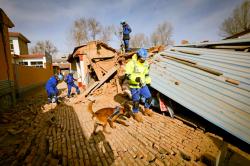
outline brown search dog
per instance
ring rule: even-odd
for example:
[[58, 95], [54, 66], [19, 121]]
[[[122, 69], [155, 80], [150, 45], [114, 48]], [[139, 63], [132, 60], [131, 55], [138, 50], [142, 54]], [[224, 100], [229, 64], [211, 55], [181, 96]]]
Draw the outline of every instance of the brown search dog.
[[[124, 125], [125, 126], [129, 126], [124, 121], [117, 119], [120, 117], [118, 116], [125, 115], [126, 117], [130, 117], [129, 112], [128, 113], [124, 107], [114, 108], [108, 107], [110, 108], [103, 108], [94, 112], [92, 106], [93, 108], [93, 103], [96, 101], [90, 101], [89, 105], [88, 106], [88, 110], [92, 115], [92, 119], [95, 118], [94, 129], [93, 133], [96, 133], [96, 130], [99, 125], [103, 126], [103, 131], [106, 133], [110, 134], [111, 133], [106, 130], [106, 127], [108, 122], [111, 128], [116, 128], [116, 126], [114, 126], [113, 122], [116, 121], [119, 123]], [[119, 109], [117, 113], [110, 119], [111, 115], [117, 110], [115, 109]]]

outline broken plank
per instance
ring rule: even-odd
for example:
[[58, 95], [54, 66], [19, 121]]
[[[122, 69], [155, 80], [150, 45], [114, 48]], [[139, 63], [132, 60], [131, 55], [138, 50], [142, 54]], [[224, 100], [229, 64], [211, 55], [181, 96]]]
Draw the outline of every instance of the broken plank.
[[200, 53], [197, 53], [193, 51], [181, 50], [175, 49], [171, 49], [171, 51], [175, 51], [188, 54], [195, 55], [200, 55]]
[[250, 48], [250, 46], [249, 46], [245, 45], [247, 46], [237, 45], [239, 46], [235, 45], [228, 45], [230, 46], [224, 45], [220, 45], [216, 46], [211, 46], [211, 48], [218, 49], [245, 49]]
[[96, 86], [95, 87], [92, 91], [92, 92], [96, 90], [98, 88], [109, 78], [117, 71], [117, 67], [116, 66], [114, 67], [107, 72], [101, 79], [99, 82], [100, 83]]
[[179, 58], [172, 56], [167, 55], [166, 57], [172, 58], [177, 60], [186, 62], [192, 64], [197, 64], [197, 63], [183, 58]]
[[84, 98], [85, 97], [99, 84], [99, 81], [97, 81], [95, 82], [85, 90], [83, 94], [84, 94]]
[[117, 76], [116, 81], [117, 89], [117, 93], [122, 93], [122, 89], [120, 83], [119, 82], [119, 78]]
[[99, 56], [93, 57], [90, 59], [105, 59], [114, 58], [116, 56], [112, 55], [109, 55], [105, 56]]
[[97, 76], [98, 80], [100, 80], [101, 79], [103, 75], [101, 71], [102, 70], [96, 63], [92, 63], [91, 65], [95, 72]]
[[241, 83], [238, 81], [230, 78], [226, 78], [225, 81], [235, 85], [239, 85]]

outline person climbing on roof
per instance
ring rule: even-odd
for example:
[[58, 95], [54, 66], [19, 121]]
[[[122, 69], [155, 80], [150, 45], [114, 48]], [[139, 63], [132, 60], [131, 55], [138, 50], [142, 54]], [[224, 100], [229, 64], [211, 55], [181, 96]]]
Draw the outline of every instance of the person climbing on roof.
[[58, 96], [59, 92], [57, 88], [58, 83], [63, 80], [63, 76], [62, 74], [58, 74], [57, 76], [57, 74], [53, 76], [47, 81], [46, 86], [45, 86], [48, 97], [48, 102], [51, 103], [55, 103], [59, 104], [60, 102], [58, 100]]
[[152, 116], [153, 112], [150, 108], [152, 100], [152, 97], [149, 89], [148, 86], [151, 82], [151, 78], [149, 76], [149, 64], [147, 60], [149, 56], [147, 50], [143, 48], [142, 48], [137, 51], [137, 53], [133, 55], [132, 59], [126, 64], [125, 69], [125, 76], [129, 81], [129, 85], [132, 97], [133, 105], [133, 111], [134, 117], [136, 121], [141, 122], [143, 121], [142, 118], [138, 112], [139, 112], [139, 102], [142, 95], [145, 99], [144, 108], [145, 106], [145, 108], [143, 112], [144, 115]]
[[125, 48], [125, 52], [127, 52], [131, 50], [129, 47], [129, 45], [130, 35], [129, 35], [132, 31], [130, 27], [127, 23], [126, 21], [121, 21], [121, 23], [123, 30], [123, 40]]
[[67, 97], [70, 98], [72, 86], [73, 87], [76, 89], [77, 94], [80, 94], [80, 91], [78, 86], [74, 84], [74, 81], [76, 81], [76, 79], [74, 79], [73, 75], [73, 71], [72, 71], [66, 76], [65, 81], [67, 84], [68, 90]]

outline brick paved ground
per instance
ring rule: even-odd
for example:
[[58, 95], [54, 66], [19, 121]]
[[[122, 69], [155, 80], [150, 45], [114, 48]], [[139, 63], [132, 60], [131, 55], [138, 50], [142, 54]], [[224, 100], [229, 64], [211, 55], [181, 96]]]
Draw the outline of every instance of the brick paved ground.
[[[94, 123], [89, 112], [86, 109], [88, 102], [77, 104], [71, 102], [75, 99], [65, 100], [57, 107], [46, 104], [46, 94], [42, 92], [37, 95], [33, 96], [28, 99], [25, 99], [8, 113], [1, 114], [0, 165], [83, 165], [155, 165], [213, 165], [215, 160], [219, 153], [223, 141], [218, 137], [212, 134], [205, 133], [201, 130], [192, 128], [182, 123], [181, 121], [157, 114], [152, 117], [143, 116], [144, 122], [139, 124], [131, 118], [126, 121], [131, 125], [126, 127], [116, 123], [117, 129], [106, 128], [111, 134], [102, 133], [102, 127], [99, 127], [96, 135], [92, 133]], [[113, 96], [107, 96], [99, 100], [104, 105], [117, 105], [112, 100]], [[93, 108], [98, 109], [98, 102]]]

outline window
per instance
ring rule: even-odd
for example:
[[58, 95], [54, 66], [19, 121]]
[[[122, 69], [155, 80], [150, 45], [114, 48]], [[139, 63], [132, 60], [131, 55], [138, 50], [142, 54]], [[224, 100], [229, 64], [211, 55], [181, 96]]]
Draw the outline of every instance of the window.
[[39, 67], [43, 67], [43, 62], [41, 61], [33, 61], [32, 63], [31, 61], [31, 66]]
[[14, 47], [13, 40], [10, 40], [10, 48], [11, 54], [14, 54]]
[[28, 66], [28, 62], [19, 62], [19, 66], [20, 65]]

